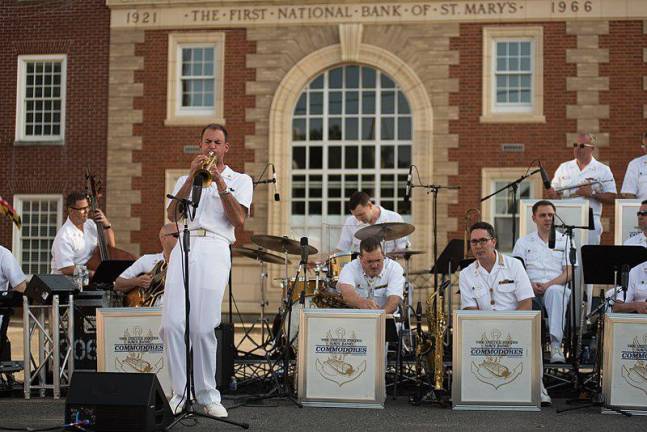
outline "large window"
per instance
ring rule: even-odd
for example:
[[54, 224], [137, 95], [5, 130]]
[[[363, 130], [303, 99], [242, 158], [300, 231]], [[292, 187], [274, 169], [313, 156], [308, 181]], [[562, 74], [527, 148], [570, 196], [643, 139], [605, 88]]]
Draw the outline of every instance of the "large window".
[[396, 211], [409, 220], [410, 204], [403, 201], [408, 168], [411, 163], [411, 146], [412, 124], [410, 108], [405, 96], [389, 76], [371, 67], [355, 65], [347, 65], [328, 70], [311, 81], [299, 98], [295, 108], [292, 123], [292, 194], [291, 225], [295, 235], [307, 235], [321, 241], [320, 246], [332, 250], [338, 238], [339, 228], [349, 213], [346, 204], [349, 196], [356, 190], [366, 191], [383, 207]]
[[481, 122], [546, 122], [543, 113], [543, 29], [539, 27], [509, 27], [484, 27], [483, 34], [484, 57], [483, 62], [483, 114], [481, 118]]
[[208, 123], [224, 123], [223, 112], [223, 90], [225, 34], [221, 32], [201, 32], [199, 33], [170, 33], [169, 38], [167, 100], [167, 112], [166, 125], [202, 125]]
[[66, 66], [66, 55], [52, 55], [38, 56], [18, 56], [18, 81], [16, 127], [16, 144], [29, 144], [40, 142], [51, 144], [63, 144], [65, 120]]
[[14, 253], [23, 270], [27, 274], [41, 274], [50, 272], [51, 258], [51, 248], [58, 229], [62, 224], [63, 197], [59, 195], [15, 195], [14, 200], [15, 206], [22, 219], [22, 226], [19, 230], [14, 227], [13, 246]]

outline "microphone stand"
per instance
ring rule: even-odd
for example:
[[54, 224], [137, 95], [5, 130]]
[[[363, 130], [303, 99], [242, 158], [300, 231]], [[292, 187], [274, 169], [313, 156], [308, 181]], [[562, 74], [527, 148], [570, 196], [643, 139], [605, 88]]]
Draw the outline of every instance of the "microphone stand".
[[516, 240], [516, 235], [517, 223], [516, 219], [518, 211], [517, 206], [518, 199], [517, 198], [517, 193], [520, 182], [521, 183], [527, 178], [537, 173], [541, 173], [541, 167], [531, 172], [522, 176], [510, 183], [504, 186], [492, 193], [482, 198], [481, 198], [480, 202], [483, 202], [505, 190], [512, 189], [513, 192], [512, 197], [512, 246], [514, 247]]
[[181, 248], [183, 255], [183, 279], [185, 295], [185, 329], [184, 334], [186, 371], [186, 384], [184, 392], [186, 399], [182, 411], [165, 430], [170, 430], [184, 419], [188, 418], [203, 417], [230, 424], [247, 429], [249, 428], [249, 424], [236, 422], [225, 418], [216, 417], [196, 411], [193, 401], [195, 396], [192, 358], [190, 344], [190, 313], [189, 274], [190, 232], [188, 228], [188, 220], [192, 213], [191, 208], [192, 206], [194, 211], [192, 216], [195, 217], [195, 210], [196, 206], [193, 201], [168, 194], [167, 197], [178, 202], [181, 206], [184, 223], [182, 238]]
[[[439, 292], [438, 277], [438, 267], [437, 262], [438, 258], [437, 237], [437, 210], [438, 192], [443, 189], [450, 190], [456, 190], [460, 189], [460, 186], [445, 186], [432, 184], [424, 185], [425, 184], [416, 185], [412, 183], [410, 187], [412, 191], [416, 187], [420, 187], [425, 189], [428, 195], [431, 194], [432, 198], [432, 208], [433, 226], [432, 233], [433, 249], [434, 271], [433, 275], [434, 285], [434, 291], [438, 297], [436, 300], [436, 304], [442, 304], [439, 302], [444, 302], [444, 296]], [[437, 390], [432, 385], [430, 391], [434, 395]], [[435, 341], [435, 343], [440, 343], [444, 344], [443, 340], [439, 341]], [[439, 400], [442, 404], [442, 400], [436, 396], [435, 400]]]

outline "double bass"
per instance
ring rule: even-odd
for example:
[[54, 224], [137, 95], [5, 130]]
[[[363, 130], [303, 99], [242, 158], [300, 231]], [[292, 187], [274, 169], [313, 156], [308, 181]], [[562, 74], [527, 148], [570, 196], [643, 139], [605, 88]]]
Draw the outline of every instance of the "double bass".
[[[133, 261], [137, 258], [127, 251], [111, 246], [107, 244], [104, 228], [100, 223], [93, 219], [97, 227], [98, 245], [93, 254], [86, 264], [86, 266], [89, 270], [96, 271], [101, 262], [111, 260], [126, 260]], [[86, 169], [86, 191], [92, 216], [94, 216], [98, 207], [99, 189], [100, 182], [97, 181], [95, 175], [91, 174], [89, 169]]]

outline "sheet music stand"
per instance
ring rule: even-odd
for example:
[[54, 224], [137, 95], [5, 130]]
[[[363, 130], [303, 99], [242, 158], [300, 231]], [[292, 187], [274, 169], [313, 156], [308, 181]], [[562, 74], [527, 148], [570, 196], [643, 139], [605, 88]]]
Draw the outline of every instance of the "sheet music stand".
[[441, 253], [433, 267], [429, 271], [430, 275], [434, 273], [437, 265], [438, 267], [437, 273], [444, 275], [454, 273], [458, 269], [460, 264], [463, 259], [464, 249], [464, 240], [460, 239], [452, 239], [446, 246]]
[[127, 260], [107, 260], [101, 262], [96, 271], [91, 281], [91, 285], [100, 284], [112, 284], [120, 274], [133, 264], [135, 261]]
[[623, 266], [628, 266], [629, 270], [647, 260], [647, 248], [640, 246], [617, 246], [595, 245], [585, 245], [581, 249], [584, 282], [587, 284], [619, 284], [616, 272], [620, 272]]

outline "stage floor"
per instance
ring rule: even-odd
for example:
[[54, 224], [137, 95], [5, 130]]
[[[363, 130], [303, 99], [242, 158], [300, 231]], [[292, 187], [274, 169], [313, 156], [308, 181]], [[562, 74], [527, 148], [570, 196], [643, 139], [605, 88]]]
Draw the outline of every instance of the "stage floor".
[[[279, 400], [269, 401], [266, 407], [241, 407], [230, 410], [230, 420], [249, 422], [251, 431], [344, 431], [348, 430], [369, 431], [398, 431], [402, 432], [421, 431], [518, 431], [557, 430], [561, 432], [576, 431], [644, 431], [647, 418], [635, 416], [631, 418], [615, 415], [601, 415], [598, 408], [588, 408], [568, 413], [556, 414], [556, 407], [564, 406], [564, 400], [557, 400], [554, 407], [543, 408], [541, 412], [455, 412], [450, 409], [428, 406], [411, 406], [405, 396], [394, 400], [388, 399], [384, 410], [355, 409], [307, 408], [300, 409], [288, 402]], [[33, 428], [54, 427], [63, 423], [64, 413], [64, 400], [42, 399], [38, 398], [27, 400], [16, 398], [0, 398], [1, 417], [0, 428]], [[243, 430], [230, 425], [201, 418], [194, 427], [192, 421], [186, 421], [187, 425], [178, 426], [173, 430], [210, 431], [226, 431]], [[233, 401], [225, 398], [224, 406], [231, 406]]]

